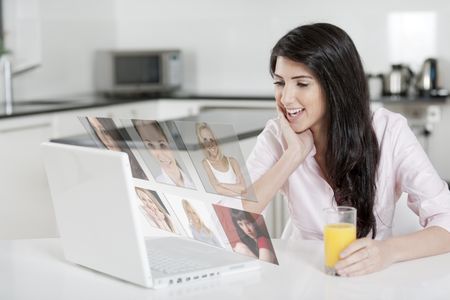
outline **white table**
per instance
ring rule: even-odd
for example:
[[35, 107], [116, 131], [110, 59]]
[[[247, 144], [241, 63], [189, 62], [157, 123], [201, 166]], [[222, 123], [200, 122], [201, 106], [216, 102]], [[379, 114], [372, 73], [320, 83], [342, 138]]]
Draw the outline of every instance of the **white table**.
[[59, 300], [72, 299], [76, 300], [87, 299], [193, 299], [197, 300], [206, 299], [210, 300], [265, 299], [394, 299], [450, 299], [450, 254], [443, 255], [396, 264], [387, 269], [377, 273], [355, 278], [344, 278], [327, 276], [322, 271], [322, 241], [295, 241], [274, 240], [280, 266], [276, 266], [264, 263], [260, 272], [254, 271], [243, 274], [177, 286], [161, 290], [152, 290], [139, 287], [70, 263], [64, 260], [62, 250], [58, 239], [37, 239], [35, 240], [22, 240], [0, 241], [0, 300], [34, 299]]

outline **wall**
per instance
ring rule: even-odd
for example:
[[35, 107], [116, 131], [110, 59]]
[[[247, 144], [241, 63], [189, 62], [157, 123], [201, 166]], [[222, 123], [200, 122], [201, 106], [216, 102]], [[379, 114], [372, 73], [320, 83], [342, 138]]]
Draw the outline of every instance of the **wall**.
[[[412, 0], [366, 2], [354, 0], [332, 1], [294, 1], [240, 0], [219, 1], [197, 0], [193, 1], [173, 0], [101, 0], [97, 1], [81, 0], [38, 0], [38, 6], [41, 22], [42, 67], [14, 78], [15, 95], [18, 100], [74, 94], [93, 91], [92, 68], [93, 51], [98, 48], [162, 48], [177, 47], [183, 50], [185, 61], [184, 81], [186, 90], [203, 93], [267, 95], [272, 93], [272, 86], [268, 71], [268, 57], [272, 46], [281, 36], [296, 25], [319, 21], [332, 22], [344, 28], [354, 39], [369, 72], [387, 72], [390, 63], [399, 62], [409, 63], [415, 71], [427, 54], [439, 57], [444, 86], [450, 87], [450, 41], [446, 37], [450, 35], [449, 7], [444, 0], [428, 2]], [[393, 14], [406, 12], [428, 13], [435, 25], [407, 23], [403, 26], [414, 28], [403, 34], [399, 31], [388, 30]], [[408, 20], [397, 15], [397, 24]], [[415, 31], [423, 34], [411, 36], [414, 42], [407, 36]], [[435, 33], [427, 34], [433, 28]]]
[[342, 1], [294, 1], [240, 0], [218, 1], [198, 0], [194, 1], [174, 0], [116, 0], [117, 24], [117, 46], [124, 48], [159, 48], [174, 47], [181, 48], [185, 55], [185, 71], [184, 76], [186, 89], [201, 93], [248, 94], [266, 94], [272, 92], [272, 85], [268, 73], [268, 59], [271, 48], [277, 40], [290, 29], [300, 24], [322, 21], [334, 23], [346, 30], [353, 38], [364, 61], [367, 72], [387, 72], [391, 63], [409, 63], [413, 70], [417, 70], [421, 62], [429, 55], [437, 56], [440, 60], [445, 87], [450, 87], [450, 40], [446, 38], [450, 33], [449, 6], [445, 0], [437, 1], [391, 1], [387, 0], [375, 1], [346, 0]]
[[14, 77], [14, 92], [16, 101], [48, 97], [55, 97], [63, 95], [75, 94], [93, 90], [92, 69], [93, 51], [98, 48], [109, 48], [114, 47], [116, 38], [115, 23], [115, 7], [113, 2], [109, 0], [99, 0], [95, 1], [83, 0], [38, 0], [38, 8], [40, 17], [41, 49], [42, 56], [41, 67], [27, 73]]

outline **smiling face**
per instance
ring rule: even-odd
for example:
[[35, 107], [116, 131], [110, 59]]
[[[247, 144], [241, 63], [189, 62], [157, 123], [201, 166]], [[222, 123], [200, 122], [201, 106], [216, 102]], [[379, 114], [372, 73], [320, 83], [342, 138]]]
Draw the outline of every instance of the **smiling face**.
[[106, 129], [103, 125], [97, 118], [93, 117], [89, 117], [87, 118], [91, 126], [100, 140], [107, 149], [115, 151], [121, 151], [120, 147], [117, 144], [117, 143], [111, 134], [111, 130]]
[[155, 219], [159, 219], [162, 220], [164, 219], [164, 215], [156, 205], [154, 201], [158, 201], [152, 197], [147, 193], [141, 190], [137, 190], [138, 195], [142, 202], [143, 206], [143, 207], [147, 213]]
[[199, 133], [199, 136], [203, 146], [207, 153], [208, 157], [212, 158], [216, 158], [219, 154], [219, 150], [217, 142], [213, 134], [209, 128], [202, 128]]
[[149, 124], [145, 124], [147, 125], [137, 127], [139, 134], [152, 155], [154, 156], [164, 170], [170, 170], [174, 168], [178, 168], [175, 158], [167, 140], [164, 134], [155, 125]]
[[294, 61], [282, 56], [277, 57], [276, 65], [273, 77], [275, 88], [275, 97], [278, 108], [285, 116], [293, 130], [297, 133], [310, 129], [314, 133], [322, 132], [325, 128], [326, 102], [326, 98], [322, 88], [319, 82], [311, 70], [303, 64]]

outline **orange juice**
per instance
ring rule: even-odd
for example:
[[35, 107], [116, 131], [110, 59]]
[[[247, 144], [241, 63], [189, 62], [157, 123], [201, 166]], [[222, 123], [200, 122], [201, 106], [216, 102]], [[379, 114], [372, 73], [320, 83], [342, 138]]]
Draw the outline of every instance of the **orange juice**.
[[325, 260], [325, 266], [332, 268], [340, 258], [340, 253], [356, 239], [356, 229], [355, 225], [347, 223], [338, 223], [334, 224], [327, 224], [324, 229]]

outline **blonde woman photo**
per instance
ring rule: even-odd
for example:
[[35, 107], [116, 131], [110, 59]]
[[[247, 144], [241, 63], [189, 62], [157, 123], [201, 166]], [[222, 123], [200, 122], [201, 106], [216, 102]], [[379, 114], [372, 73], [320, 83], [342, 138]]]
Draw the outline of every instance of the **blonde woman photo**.
[[161, 229], [167, 231], [171, 232], [176, 233], [168, 212], [158, 200], [156, 195], [155, 195], [149, 190], [144, 189], [136, 187], [135, 189], [138, 196], [140, 200], [141, 207], [147, 219], [153, 227]]
[[221, 247], [221, 246], [213, 231], [208, 228], [205, 224], [202, 219], [197, 212], [187, 200], [183, 198], [182, 204], [184, 211], [187, 217], [192, 234], [194, 239], [216, 246]]
[[208, 177], [209, 181], [215, 192], [222, 195], [241, 198], [246, 194], [246, 184], [241, 169], [237, 160], [233, 157], [224, 155], [216, 138], [212, 130], [206, 123], [196, 123], [196, 133], [199, 144], [203, 150], [204, 156], [202, 163], [204, 169]]

